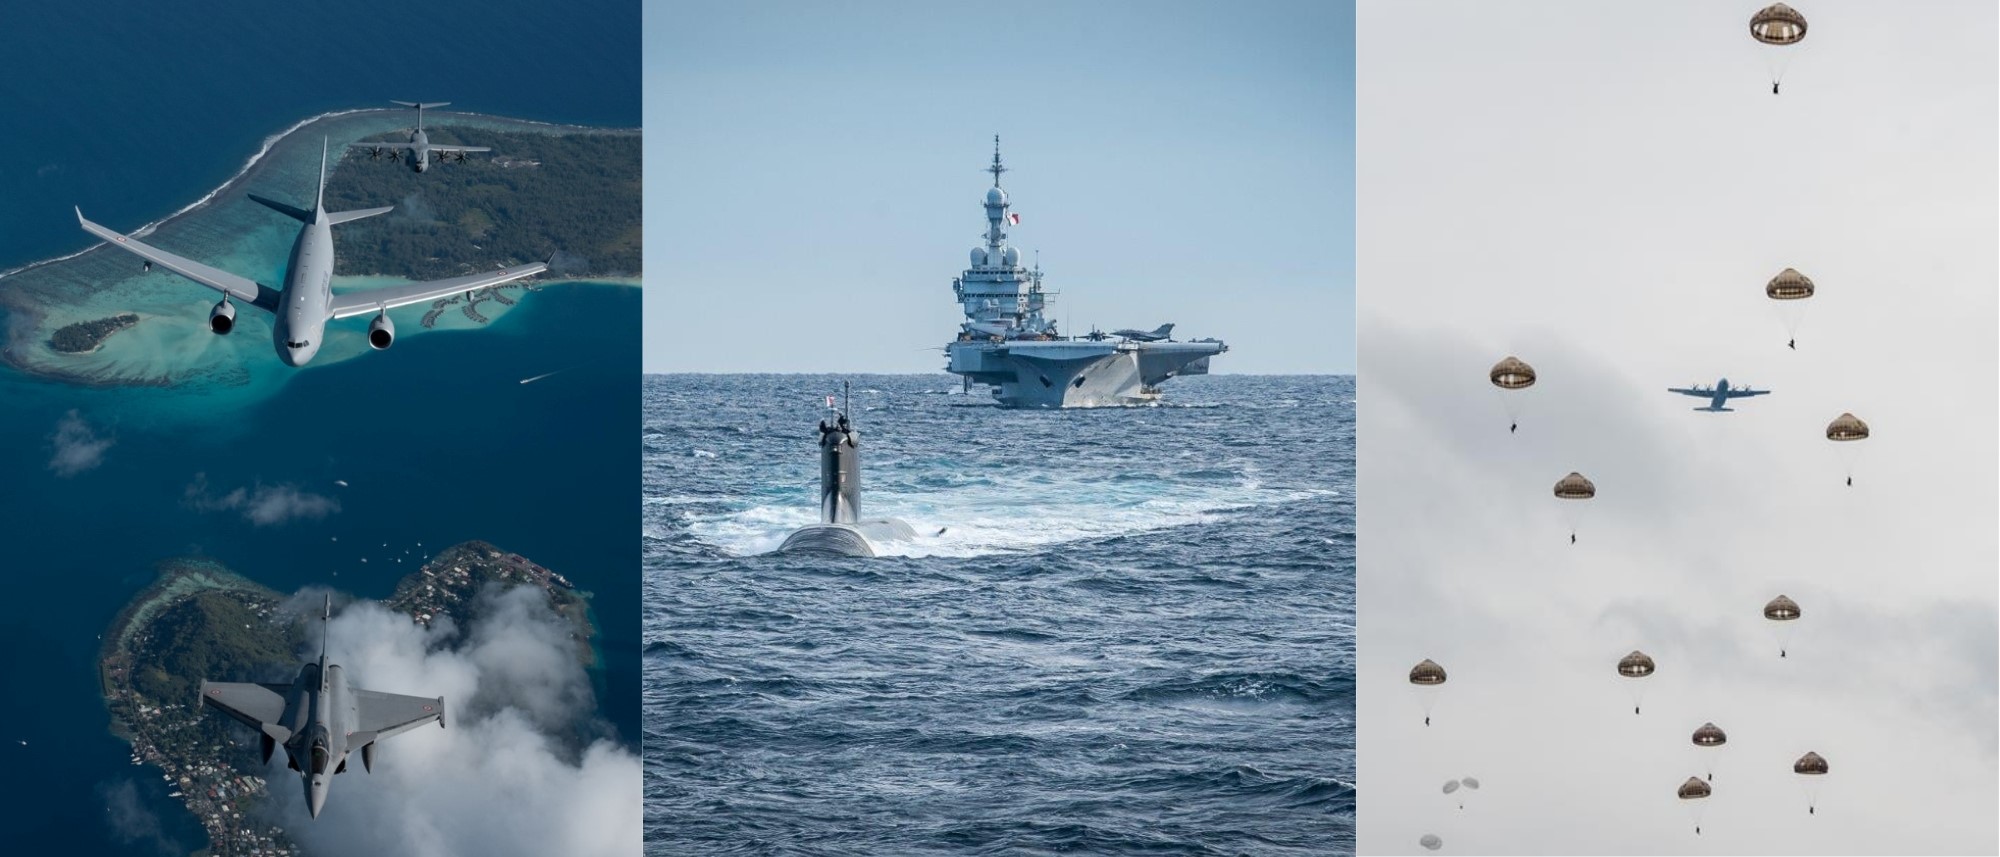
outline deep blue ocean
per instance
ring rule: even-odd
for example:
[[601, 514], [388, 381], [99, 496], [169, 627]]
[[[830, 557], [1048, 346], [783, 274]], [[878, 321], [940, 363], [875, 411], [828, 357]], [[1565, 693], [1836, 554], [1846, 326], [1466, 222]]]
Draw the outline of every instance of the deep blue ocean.
[[[593, 590], [605, 662], [597, 676], [600, 710], [630, 746], [638, 743], [639, 590], [631, 534], [640, 524], [630, 429], [638, 419], [639, 289], [564, 285], [531, 295], [483, 331], [402, 337], [390, 352], [302, 370], [274, 395], [147, 388], [86, 389], [0, 372], [0, 530], [6, 535], [7, 608], [0, 610], [0, 681], [11, 704], [0, 708], [0, 766], [11, 782], [0, 815], [9, 853], [160, 854], [159, 840], [190, 851], [206, 839], [151, 768], [129, 765], [127, 745], [109, 735], [95, 668], [99, 633], [127, 600], [148, 585], [157, 560], [198, 552], [282, 592], [317, 583], [378, 599], [427, 551], [477, 537], [524, 554]], [[556, 122], [633, 126], [640, 124], [640, 4], [627, 0], [297, 4], [210, 0], [174, 4], [85, 1], [10, 5], [0, 35], [0, 111], [11, 118], [0, 140], [0, 270], [87, 247], [70, 205], [119, 225], [154, 221], [197, 199], [233, 176], [268, 136], [318, 112], [404, 100], [451, 100], [453, 108]], [[237, 487], [286, 486], [339, 499], [339, 512], [262, 527], [237, 514], [200, 510], [187, 499], [198, 473], [219, 494]], [[112, 442], [100, 466], [65, 479], [49, 469], [58, 422], [73, 409]], [[105, 791], [130, 783], [160, 824], [159, 836], [124, 843], [108, 828]], [[568, 370], [528, 386], [522, 377]], [[189, 283], [191, 304], [207, 293]]]
[[862, 435], [863, 516], [901, 516], [924, 536], [892, 556], [864, 559], [759, 556], [816, 514], [816, 422], [843, 378], [800, 375], [647, 375], [644, 384], [645, 513], [644, 730], [647, 854], [1351, 854], [1354, 841], [1354, 390], [1352, 377], [1202, 377], [1173, 380], [1162, 407], [1053, 411], [1002, 411], [946, 375], [853, 377], [853, 415]]
[[[11, 702], [0, 709], [0, 751], [12, 776], [32, 776], [33, 788], [13, 788], [0, 813], [13, 853], [156, 854], [151, 838], [125, 844], [106, 830], [103, 790], [133, 781], [170, 838], [190, 851], [206, 842], [200, 827], [162, 787], [157, 769], [130, 765], [128, 745], [110, 735], [95, 668], [100, 633], [125, 603], [152, 581], [156, 561], [187, 553], [213, 557], [244, 576], [284, 592], [324, 584], [361, 597], [383, 598], [432, 551], [467, 539], [485, 539], [538, 561], [592, 592], [605, 667], [595, 675], [601, 714], [635, 747], [638, 724], [639, 585], [630, 533], [640, 525], [630, 428], [638, 419], [639, 289], [565, 284], [532, 294], [485, 329], [407, 337], [387, 352], [302, 371], [274, 397], [245, 405], [217, 395], [189, 400], [170, 389], [77, 389], [0, 373], [0, 395], [8, 405], [0, 424], [0, 521], [6, 522], [8, 606], [0, 612], [0, 676]], [[217, 496], [239, 486], [290, 486], [339, 501], [337, 514], [260, 526], [231, 511], [204, 511], [187, 500], [199, 473]], [[72, 408], [113, 441], [99, 467], [66, 479], [50, 472], [51, 434]], [[558, 369], [558, 375], [524, 386], [519, 380]]]

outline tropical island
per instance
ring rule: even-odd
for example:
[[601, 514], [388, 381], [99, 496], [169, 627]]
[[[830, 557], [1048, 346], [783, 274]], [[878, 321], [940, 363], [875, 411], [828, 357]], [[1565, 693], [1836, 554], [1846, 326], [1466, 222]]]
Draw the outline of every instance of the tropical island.
[[[206, 710], [196, 698], [202, 679], [289, 682], [298, 674], [314, 613], [287, 610], [287, 596], [246, 579], [207, 559], [183, 558], [162, 562], [155, 582], [126, 605], [103, 636], [99, 673], [114, 733], [132, 744], [132, 764], [152, 764], [207, 831], [212, 856], [300, 854], [298, 846], [256, 810], [269, 788], [252, 732], [219, 713]], [[401, 580], [384, 606], [427, 626], [447, 617], [461, 629], [476, 619], [477, 595], [489, 587], [533, 586], [545, 592], [549, 609], [570, 624], [581, 661], [595, 661], [587, 593], [580, 592], [563, 576], [481, 540], [450, 547]]]
[[[558, 254], [553, 269], [564, 277], [605, 278], [631, 277], [641, 272], [641, 138], [638, 134], [570, 136], [443, 127], [425, 129], [435, 143], [489, 146], [494, 152], [468, 155], [466, 160], [435, 164], [419, 175], [404, 162], [373, 158], [367, 149], [349, 149], [329, 181], [325, 200], [331, 211], [397, 205], [388, 216], [356, 221], [334, 230], [337, 275], [390, 276], [418, 280], [440, 279]], [[404, 133], [374, 136], [400, 142]]]
[[[309, 208], [319, 180], [323, 140], [332, 153], [325, 203], [332, 210], [394, 206], [394, 213], [336, 227], [336, 292], [444, 277], [555, 257], [541, 283], [588, 281], [636, 284], [641, 270], [641, 131], [562, 125], [471, 113], [429, 111], [425, 128], [440, 142], [461, 142], [495, 149], [418, 172], [347, 143], [406, 137], [415, 117], [410, 110], [362, 109], [313, 116], [245, 151], [250, 159], [229, 182], [154, 223], [105, 223], [163, 249], [275, 286], [299, 225], [249, 200], [249, 193]], [[79, 230], [76, 253], [0, 274], [0, 310], [10, 321], [0, 332], [0, 362], [40, 377], [89, 386], [279, 387], [294, 373], [269, 357], [269, 322], [259, 311], [242, 315], [235, 335], [215, 336], [202, 319], [218, 296], [194, 282], [99, 244]], [[499, 289], [390, 312], [405, 334], [483, 324], [516, 303]], [[332, 325], [317, 359], [321, 366], [368, 353], [362, 325]]]
[[48, 340], [50, 348], [58, 353], [71, 354], [88, 353], [98, 348], [111, 334], [138, 323], [139, 316], [132, 313], [122, 313], [110, 317], [73, 323], [56, 330]]

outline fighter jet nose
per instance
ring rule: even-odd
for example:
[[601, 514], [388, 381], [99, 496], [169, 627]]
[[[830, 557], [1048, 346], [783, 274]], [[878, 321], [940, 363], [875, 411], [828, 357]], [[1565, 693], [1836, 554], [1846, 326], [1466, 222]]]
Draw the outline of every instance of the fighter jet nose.
[[323, 778], [315, 778], [308, 781], [307, 787], [308, 807], [311, 817], [316, 818], [321, 814], [326, 798], [326, 786]]

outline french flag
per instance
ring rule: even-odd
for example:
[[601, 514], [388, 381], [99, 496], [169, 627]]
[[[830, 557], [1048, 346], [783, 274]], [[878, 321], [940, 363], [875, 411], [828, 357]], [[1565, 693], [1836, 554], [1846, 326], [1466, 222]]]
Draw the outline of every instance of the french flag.
[[1021, 219], [1019, 214], [1010, 212], [1008, 218], [1010, 225], [1019, 225]]

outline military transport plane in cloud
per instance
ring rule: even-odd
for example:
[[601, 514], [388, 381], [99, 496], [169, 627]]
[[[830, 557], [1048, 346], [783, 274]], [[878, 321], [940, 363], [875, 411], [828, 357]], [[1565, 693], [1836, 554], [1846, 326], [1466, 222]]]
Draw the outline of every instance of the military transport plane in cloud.
[[1669, 392], [1708, 399], [1710, 403], [1705, 407], [1697, 407], [1692, 410], [1707, 412], [1730, 412], [1735, 409], [1723, 406], [1729, 399], [1750, 397], [1769, 394], [1769, 390], [1760, 391], [1747, 388], [1732, 388], [1728, 380], [1723, 378], [1712, 388], [1703, 388], [1699, 386], [1688, 388], [1668, 388]]
[[466, 153], [490, 152], [491, 148], [437, 144], [430, 143], [423, 127], [422, 111], [427, 108], [439, 108], [448, 106], [449, 102], [424, 103], [391, 101], [401, 106], [417, 108], [418, 114], [417, 124], [407, 142], [366, 142], [349, 144], [351, 148], [370, 150], [370, 158], [379, 158], [386, 154], [392, 160], [397, 160], [403, 152], [407, 152], [411, 166], [419, 173], [426, 171], [431, 162], [431, 155], [436, 153], [438, 162], [442, 163], [448, 158], [464, 162]]
[[371, 772], [377, 741], [435, 721], [443, 728], [443, 699], [396, 695], [348, 687], [341, 667], [327, 663], [324, 627], [330, 620], [330, 594], [323, 613], [323, 648], [319, 662], [305, 664], [292, 684], [216, 682], [203, 681], [200, 686], [201, 700], [260, 732], [260, 749], [266, 764], [277, 746], [284, 746], [290, 769], [301, 772], [310, 814], [316, 818], [324, 805], [331, 776], [345, 772], [349, 752], [359, 746], [364, 767]]
[[331, 226], [392, 211], [393, 206], [340, 212], [324, 211], [327, 146], [324, 139], [319, 182], [315, 204], [309, 212], [250, 193], [250, 199], [304, 223], [293, 245], [282, 289], [275, 289], [242, 277], [153, 247], [85, 219], [78, 207], [77, 215], [83, 229], [115, 247], [142, 257], [148, 270], [155, 264], [223, 293], [223, 299], [210, 311], [209, 324], [214, 334], [228, 334], [234, 327], [236, 310], [232, 298], [274, 314], [273, 339], [280, 360], [293, 367], [303, 366], [319, 351], [327, 321], [374, 313], [366, 338], [370, 347], [380, 351], [393, 344], [395, 332], [386, 310], [492, 286], [540, 273], [548, 268], [547, 261], [510, 267], [456, 278], [372, 289], [334, 295], [330, 286], [334, 264]]

